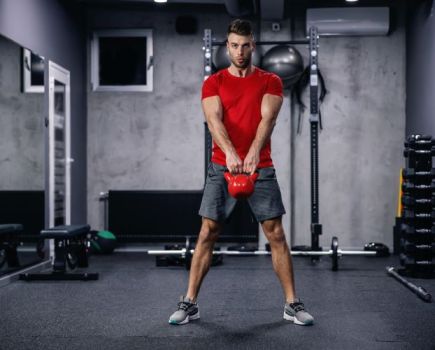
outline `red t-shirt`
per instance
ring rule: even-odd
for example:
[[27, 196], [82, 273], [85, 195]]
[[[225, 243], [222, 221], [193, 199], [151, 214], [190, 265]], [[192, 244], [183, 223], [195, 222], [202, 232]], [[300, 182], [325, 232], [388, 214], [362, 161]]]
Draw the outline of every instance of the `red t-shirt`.
[[[213, 96], [219, 96], [223, 107], [223, 123], [226, 129], [230, 139], [240, 158], [244, 160], [256, 135], [257, 129], [262, 117], [261, 114], [261, 105], [262, 99], [265, 94], [277, 95], [282, 97], [283, 87], [281, 80], [278, 76], [255, 67], [254, 72], [246, 77], [237, 77], [231, 74], [228, 69], [224, 69], [212, 75], [204, 82], [202, 90], [202, 99]], [[271, 144], [269, 140], [260, 152], [260, 161], [257, 168], [273, 166], [271, 155]], [[226, 157], [223, 151], [213, 141], [212, 157], [212, 161], [221, 165], [226, 166]]]

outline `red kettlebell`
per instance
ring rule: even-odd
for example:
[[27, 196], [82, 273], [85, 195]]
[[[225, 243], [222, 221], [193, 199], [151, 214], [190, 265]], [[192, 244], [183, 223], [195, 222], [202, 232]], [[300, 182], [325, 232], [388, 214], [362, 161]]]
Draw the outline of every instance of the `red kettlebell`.
[[223, 173], [228, 185], [228, 191], [231, 196], [237, 199], [245, 199], [252, 195], [254, 191], [254, 184], [258, 177], [258, 173], [256, 171], [253, 175], [245, 174], [236, 174], [234, 175], [227, 171]]

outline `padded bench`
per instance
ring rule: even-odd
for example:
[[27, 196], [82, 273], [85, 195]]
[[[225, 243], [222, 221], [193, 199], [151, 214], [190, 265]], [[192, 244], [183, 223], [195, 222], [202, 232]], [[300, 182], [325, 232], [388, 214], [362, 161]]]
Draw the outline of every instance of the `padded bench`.
[[41, 231], [40, 239], [54, 239], [54, 244], [55, 248], [54, 252], [53, 269], [51, 273], [20, 274], [20, 279], [28, 281], [37, 280], [98, 280], [98, 273], [67, 273], [67, 265], [72, 271], [77, 267], [85, 268], [88, 267], [88, 256], [89, 240], [88, 236], [90, 229], [90, 225], [63, 225]]
[[20, 224], [0, 224], [0, 236], [22, 232], [23, 230], [23, 226]]
[[5, 250], [5, 258], [0, 260], [0, 269], [7, 261], [8, 267], [18, 267], [20, 266], [17, 253], [18, 239], [17, 235], [23, 231], [23, 226], [20, 224], [0, 224], [0, 250]]

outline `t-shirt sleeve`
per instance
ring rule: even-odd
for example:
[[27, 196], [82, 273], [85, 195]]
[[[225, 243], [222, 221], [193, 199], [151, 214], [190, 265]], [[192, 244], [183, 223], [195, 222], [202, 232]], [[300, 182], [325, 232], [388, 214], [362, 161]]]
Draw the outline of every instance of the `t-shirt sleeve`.
[[219, 95], [218, 83], [216, 75], [212, 75], [206, 79], [203, 84], [202, 89], [202, 98], [200, 99], [204, 99], [208, 97], [215, 96]]
[[283, 95], [283, 85], [281, 80], [279, 76], [272, 74], [268, 80], [266, 88], [265, 94], [269, 94], [276, 95], [282, 97]]

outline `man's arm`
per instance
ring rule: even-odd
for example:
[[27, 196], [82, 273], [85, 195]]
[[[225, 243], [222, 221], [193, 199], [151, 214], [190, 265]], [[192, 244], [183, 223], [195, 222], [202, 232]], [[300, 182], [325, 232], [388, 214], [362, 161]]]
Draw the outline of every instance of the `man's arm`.
[[270, 138], [278, 116], [282, 103], [282, 97], [270, 94], [265, 94], [263, 97], [261, 107], [261, 113], [262, 119], [257, 129], [256, 135], [251, 145], [248, 153], [244, 161], [243, 168], [243, 172], [250, 173], [250, 174], [254, 173], [260, 160], [260, 152]]
[[222, 121], [223, 117], [223, 110], [221, 101], [219, 96], [211, 96], [202, 100], [202, 108], [211, 134], [214, 141], [218, 146], [226, 155], [226, 163], [228, 170], [232, 173], [241, 173], [243, 168], [243, 163], [237, 154]]

